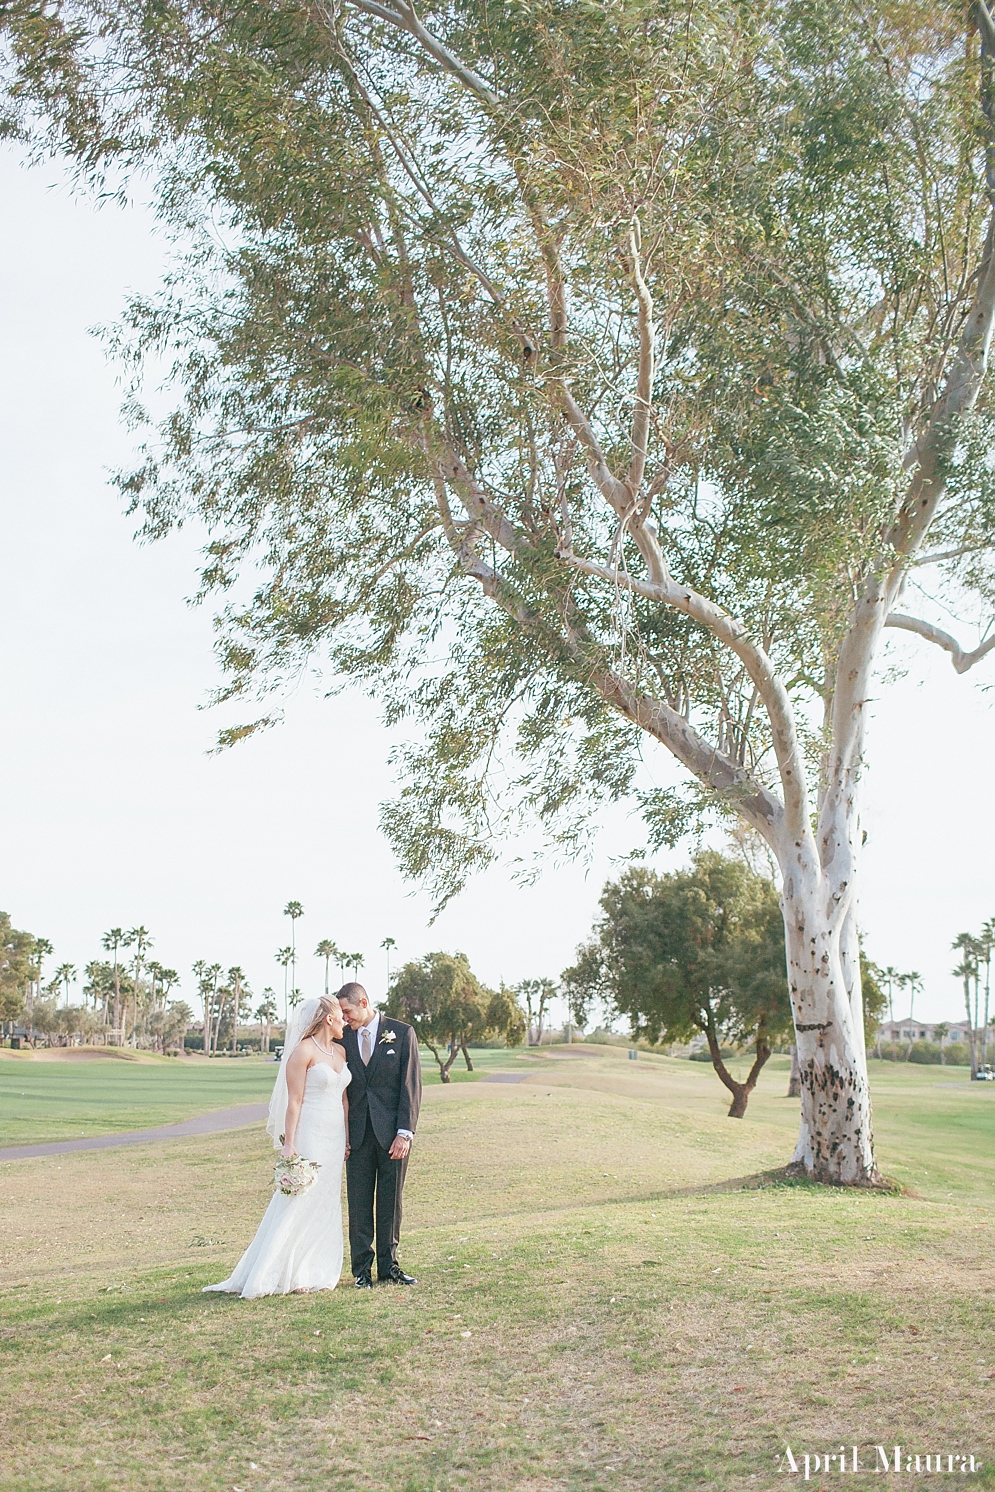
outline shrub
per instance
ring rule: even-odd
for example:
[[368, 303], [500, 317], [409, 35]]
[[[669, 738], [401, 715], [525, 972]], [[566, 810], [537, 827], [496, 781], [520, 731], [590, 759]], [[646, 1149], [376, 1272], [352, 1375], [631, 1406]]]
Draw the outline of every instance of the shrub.
[[941, 1051], [938, 1043], [921, 1040], [913, 1044], [908, 1061], [923, 1065], [939, 1065], [941, 1060]]
[[970, 1051], [966, 1042], [955, 1042], [945, 1046], [944, 1057], [946, 1065], [955, 1066], [970, 1066]]

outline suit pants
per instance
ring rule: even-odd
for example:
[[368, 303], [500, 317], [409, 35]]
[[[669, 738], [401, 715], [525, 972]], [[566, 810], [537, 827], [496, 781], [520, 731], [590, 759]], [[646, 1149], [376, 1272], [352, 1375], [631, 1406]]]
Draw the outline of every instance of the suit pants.
[[368, 1121], [363, 1138], [359, 1145], [354, 1145], [346, 1164], [350, 1251], [353, 1277], [371, 1270], [376, 1256], [378, 1277], [385, 1278], [396, 1262], [402, 1211], [402, 1190], [407, 1167], [407, 1156], [402, 1160], [390, 1159], [388, 1147], [382, 1147]]

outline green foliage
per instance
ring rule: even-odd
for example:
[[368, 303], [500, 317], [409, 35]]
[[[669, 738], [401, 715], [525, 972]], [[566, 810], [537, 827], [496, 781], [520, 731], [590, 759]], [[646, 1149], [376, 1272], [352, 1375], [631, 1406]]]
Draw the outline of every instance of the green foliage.
[[709, 850], [698, 854], [690, 870], [661, 875], [644, 868], [629, 869], [617, 882], [607, 884], [601, 897], [602, 917], [592, 941], [579, 951], [578, 963], [561, 976], [576, 1018], [586, 1020], [592, 1004], [598, 1001], [629, 1019], [634, 1037], [651, 1041], [685, 1041], [699, 1032], [707, 1037], [712, 1064], [735, 1095], [735, 1089], [723, 1065], [722, 1041], [734, 1045], [755, 1042], [759, 1067], [769, 1055], [772, 1041], [791, 1030], [791, 1014], [786, 980], [783, 920], [775, 887], [739, 862]]
[[419, 1043], [431, 1050], [439, 1067], [441, 1081], [450, 1082], [450, 1070], [460, 1050], [466, 1050], [470, 1043], [498, 1036], [504, 1037], [509, 1045], [520, 1045], [525, 1032], [525, 1018], [511, 991], [502, 988], [496, 992], [486, 989], [474, 976], [465, 955], [440, 953], [427, 954], [420, 961], [407, 963], [396, 974], [391, 984], [385, 1012], [414, 1026]]
[[29, 985], [38, 978], [37, 943], [33, 935], [13, 928], [9, 914], [0, 911], [0, 1019], [11, 1020], [20, 1016], [26, 991]]
[[888, 996], [881, 986], [882, 971], [860, 950], [860, 969], [865, 1041], [868, 1047], [872, 1045], [888, 1007]]
[[923, 1065], [939, 1065], [941, 1061], [941, 1052], [939, 1043], [924, 1040], [920, 1040], [913, 1043], [907, 1059], [911, 1062]]
[[[216, 599], [224, 700], [280, 689], [306, 665], [368, 685], [392, 725], [408, 721], [412, 741], [396, 757], [403, 785], [382, 819], [404, 869], [449, 897], [525, 818], [537, 819], [568, 853], [581, 849], [591, 811], [631, 793], [641, 737], [663, 710], [694, 727], [734, 776], [725, 804], [774, 779], [770, 726], [742, 661], [695, 621], [614, 581], [642, 571], [636, 519], [621, 523], [591, 482], [576, 423], [564, 417], [567, 386], [609, 467], [624, 474], [633, 456], [639, 341], [634, 255], [656, 309], [657, 345], [643, 502], [673, 575], [737, 617], [767, 652], [803, 719], [821, 719], [852, 598], [881, 562], [882, 535], [904, 498], [903, 453], [927, 419], [976, 278], [987, 209], [976, 37], [964, 35], [965, 12], [938, 2], [874, 11], [844, 3], [677, 5], [428, 3], [418, 15], [464, 65], [462, 83], [401, 30], [349, 6], [72, 0], [57, 12], [101, 110], [84, 140], [26, 54], [15, 53], [17, 85], [80, 160], [141, 165], [158, 184], [159, 214], [183, 246], [161, 295], [134, 301], [112, 343], [137, 376], [128, 412], [150, 441], [120, 485], [149, 538], [194, 519], [207, 529], [200, 595]], [[984, 400], [944, 446], [952, 486], [935, 519], [946, 559], [929, 572], [983, 600], [992, 595], [991, 415]], [[693, 829], [718, 790], [704, 765], [692, 795], [650, 794], [645, 803], [653, 842], [671, 844]], [[144, 359], [172, 364], [175, 409], [156, 427], [140, 401]], [[251, 718], [221, 731], [228, 745], [279, 718], [252, 705]], [[811, 728], [806, 743], [816, 775], [825, 741]], [[570, 325], [556, 331], [560, 289]]]

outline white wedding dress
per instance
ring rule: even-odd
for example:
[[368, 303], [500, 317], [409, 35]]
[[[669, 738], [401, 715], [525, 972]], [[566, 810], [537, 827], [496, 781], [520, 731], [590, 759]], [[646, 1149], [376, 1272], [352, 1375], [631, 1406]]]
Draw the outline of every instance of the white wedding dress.
[[309, 1067], [295, 1140], [296, 1152], [321, 1166], [313, 1185], [294, 1197], [276, 1190], [253, 1240], [228, 1280], [204, 1290], [231, 1293], [250, 1298], [299, 1290], [334, 1289], [341, 1275], [344, 1249], [341, 1189], [346, 1137], [342, 1096], [352, 1077], [347, 1065], [338, 1073], [331, 1064], [320, 1060]]

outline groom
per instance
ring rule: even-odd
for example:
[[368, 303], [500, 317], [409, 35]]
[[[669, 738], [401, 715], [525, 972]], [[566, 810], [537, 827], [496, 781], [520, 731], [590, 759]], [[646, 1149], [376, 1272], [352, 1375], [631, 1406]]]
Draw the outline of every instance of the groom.
[[400, 1269], [397, 1259], [403, 1185], [421, 1098], [421, 1078], [417, 1042], [412, 1026], [380, 1015], [363, 986], [355, 982], [344, 985], [337, 993], [346, 1025], [342, 1041], [352, 1077], [348, 1090], [350, 1152], [346, 1166], [352, 1270], [357, 1288], [372, 1288], [372, 1264], [376, 1256], [378, 1282], [412, 1285], [417, 1281]]

